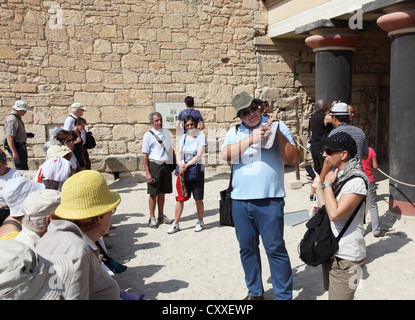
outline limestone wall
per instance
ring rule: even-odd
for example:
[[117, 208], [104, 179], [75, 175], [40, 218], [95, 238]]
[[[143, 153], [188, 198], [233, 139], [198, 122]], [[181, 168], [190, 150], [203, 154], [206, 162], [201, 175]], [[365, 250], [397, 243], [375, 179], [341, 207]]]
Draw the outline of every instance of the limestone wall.
[[[204, 116], [209, 146], [205, 162], [212, 167], [221, 164], [217, 154], [222, 138], [233, 123], [234, 110], [231, 104], [232, 96], [243, 90], [251, 94], [288, 108], [281, 116], [297, 139], [305, 135], [314, 97], [314, 55], [301, 40], [282, 42], [277, 45], [265, 37], [267, 30], [267, 14], [262, 1], [250, 0], [184, 0], [180, 1], [154, 0], [68, 0], [64, 1], [18, 0], [0, 1], [0, 140], [4, 137], [2, 123], [16, 99], [26, 100], [34, 111], [23, 116], [28, 131], [35, 132], [35, 138], [29, 141], [30, 169], [36, 169], [44, 160], [43, 143], [49, 139], [55, 127], [61, 127], [72, 103], [81, 102], [88, 108], [84, 115], [87, 122], [87, 129], [93, 132], [98, 146], [90, 152], [94, 170], [116, 172], [142, 170], [141, 153], [142, 136], [150, 129], [147, 116], [154, 108], [154, 102], [181, 101], [188, 95], [194, 96], [196, 107]], [[366, 100], [373, 104], [372, 94], [367, 95], [365, 83], [353, 96], [367, 111]], [[358, 57], [359, 65], [370, 64], [370, 60]], [[359, 69], [356, 73], [374, 73], [374, 71]]]

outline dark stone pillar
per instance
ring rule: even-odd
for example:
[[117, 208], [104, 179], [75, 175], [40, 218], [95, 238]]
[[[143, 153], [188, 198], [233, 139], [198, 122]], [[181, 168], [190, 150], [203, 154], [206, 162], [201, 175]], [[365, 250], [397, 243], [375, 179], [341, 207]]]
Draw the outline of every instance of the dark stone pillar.
[[389, 210], [396, 214], [415, 216], [415, 188], [402, 183], [415, 184], [415, 167], [414, 163], [415, 151], [415, 128], [414, 124], [415, 116], [415, 60], [414, 56], [415, 50], [415, 10], [405, 10], [405, 7], [400, 6], [388, 10], [386, 15], [380, 17], [377, 22], [380, 27], [387, 32], [391, 40], [391, 55], [390, 98], [389, 161], [389, 175], [400, 182], [390, 180], [389, 197]]
[[329, 107], [334, 100], [340, 100], [350, 105], [351, 101], [352, 73], [353, 71], [353, 57], [356, 47], [360, 44], [362, 40], [358, 35], [344, 32], [338, 33], [328, 30], [317, 30], [311, 31], [312, 35], [305, 40], [306, 44], [313, 49], [316, 54], [315, 77], [315, 100], [321, 99], [325, 100]]

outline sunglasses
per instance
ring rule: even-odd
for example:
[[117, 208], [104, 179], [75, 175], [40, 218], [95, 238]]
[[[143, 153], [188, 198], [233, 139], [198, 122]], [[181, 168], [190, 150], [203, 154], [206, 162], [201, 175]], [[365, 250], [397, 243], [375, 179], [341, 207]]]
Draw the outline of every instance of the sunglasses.
[[248, 116], [252, 113], [255, 113], [258, 109], [259, 108], [256, 104], [255, 106], [253, 106], [247, 110], [241, 112], [241, 114], [243, 117], [247, 117]]
[[197, 126], [196, 125], [195, 123], [188, 123], [190, 124], [185, 124], [185, 127], [193, 126]]
[[332, 149], [328, 148], [324, 148], [324, 152], [328, 155], [332, 155], [331, 154], [343, 151], [344, 150]]

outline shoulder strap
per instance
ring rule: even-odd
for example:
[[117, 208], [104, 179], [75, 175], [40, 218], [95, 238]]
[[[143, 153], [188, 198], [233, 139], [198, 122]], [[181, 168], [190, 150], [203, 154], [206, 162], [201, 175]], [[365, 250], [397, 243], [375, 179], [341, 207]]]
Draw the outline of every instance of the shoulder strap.
[[[347, 229], [350, 225], [357, 213], [360, 209], [362, 205], [366, 198], [366, 196], [365, 196], [356, 208], [353, 213], [350, 217], [346, 224], [341, 231], [336, 239], [339, 241], [346, 231]], [[348, 178], [341, 183], [336, 191], [335, 197], [338, 195], [341, 189], [347, 181], [360, 176], [357, 176], [355, 175]], [[365, 183], [367, 189], [367, 186], [366, 181], [362, 178]]]
[[151, 130], [149, 131], [160, 144], [163, 148], [166, 153], [167, 153], [167, 151], [163, 143], [158, 136], [153, 133], [155, 132], [152, 132]]
[[75, 120], [77, 119], [73, 116], [71, 115], [70, 115], [69, 116]]
[[14, 113], [9, 113], [14, 116], [18, 119], [18, 120], [23, 126], [24, 128], [24, 124], [20, 117], [16, 114]]

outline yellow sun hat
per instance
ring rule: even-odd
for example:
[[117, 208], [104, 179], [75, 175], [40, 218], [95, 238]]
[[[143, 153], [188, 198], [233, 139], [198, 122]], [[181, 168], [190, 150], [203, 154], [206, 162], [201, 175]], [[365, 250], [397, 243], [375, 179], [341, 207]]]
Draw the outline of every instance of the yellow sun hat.
[[98, 171], [92, 170], [85, 170], [77, 173], [66, 180], [62, 187], [61, 194], [61, 203], [55, 211], [55, 215], [63, 219], [80, 220], [91, 218], [111, 211], [117, 207], [121, 201], [120, 195], [117, 192], [109, 190], [108, 186], [105, 179]]

